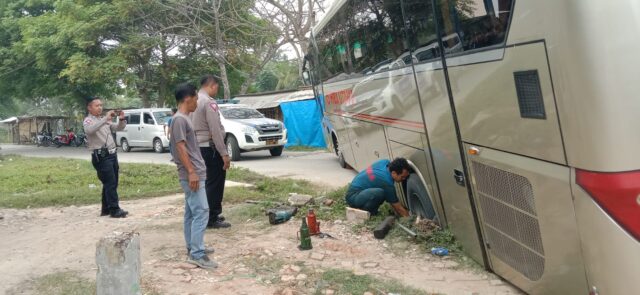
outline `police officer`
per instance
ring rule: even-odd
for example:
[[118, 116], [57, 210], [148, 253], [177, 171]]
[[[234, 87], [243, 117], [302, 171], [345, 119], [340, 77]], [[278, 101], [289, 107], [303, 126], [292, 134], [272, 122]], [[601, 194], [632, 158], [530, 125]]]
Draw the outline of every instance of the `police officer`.
[[212, 75], [206, 75], [201, 80], [201, 87], [198, 94], [198, 105], [196, 110], [190, 115], [199, 145], [201, 153], [206, 165], [206, 179], [205, 186], [208, 202], [210, 209], [207, 227], [212, 228], [227, 228], [231, 226], [220, 214], [222, 213], [222, 202], [226, 175], [226, 171], [230, 165], [230, 159], [226, 148], [225, 139], [225, 130], [221, 122], [218, 106], [214, 98], [218, 91], [220, 79]]
[[92, 153], [92, 163], [97, 172], [98, 177], [103, 184], [101, 216], [109, 215], [113, 218], [123, 218], [127, 216], [128, 212], [123, 210], [119, 207], [119, 202], [117, 193], [119, 168], [116, 151], [117, 147], [111, 132], [123, 130], [126, 125], [123, 112], [119, 111], [119, 122], [116, 126], [111, 120], [118, 115], [116, 111], [108, 111], [105, 116], [101, 116], [103, 109], [103, 105], [101, 101], [98, 97], [93, 97], [87, 100], [87, 108], [89, 115], [83, 120], [84, 131], [87, 137], [88, 146]]

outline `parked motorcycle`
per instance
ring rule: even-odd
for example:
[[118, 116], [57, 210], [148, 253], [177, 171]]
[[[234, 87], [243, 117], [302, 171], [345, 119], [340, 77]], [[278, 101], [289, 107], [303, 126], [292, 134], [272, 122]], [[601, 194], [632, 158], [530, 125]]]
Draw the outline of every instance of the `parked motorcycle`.
[[43, 131], [43, 132], [38, 133], [34, 139], [33, 140], [39, 148], [41, 146], [47, 147], [50, 146], [53, 141], [51, 135], [48, 133]]
[[75, 143], [76, 147], [83, 145], [87, 148], [88, 142], [86, 135], [81, 133], [82, 134], [78, 134], [76, 137]]
[[69, 146], [73, 145], [77, 146], [76, 141], [76, 137], [74, 133], [71, 129], [67, 129], [67, 134], [62, 135], [58, 135], [53, 139], [53, 143], [59, 148], [63, 145]]

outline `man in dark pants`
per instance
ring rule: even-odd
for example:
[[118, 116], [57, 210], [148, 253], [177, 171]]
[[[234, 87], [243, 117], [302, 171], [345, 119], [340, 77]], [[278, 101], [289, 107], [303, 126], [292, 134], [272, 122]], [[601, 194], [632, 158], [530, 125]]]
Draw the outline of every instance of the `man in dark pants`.
[[101, 116], [103, 108], [101, 100], [94, 96], [87, 101], [87, 108], [89, 115], [83, 120], [84, 131], [87, 137], [88, 147], [92, 152], [92, 163], [97, 172], [99, 178], [103, 185], [102, 194], [102, 203], [101, 216], [109, 215], [114, 218], [124, 218], [129, 213], [119, 208], [119, 203], [117, 190], [119, 179], [119, 166], [116, 152], [117, 148], [112, 136], [112, 132], [119, 130], [123, 130], [126, 125], [123, 112], [119, 112], [119, 121], [117, 125], [112, 123], [112, 119], [117, 115], [115, 110], [109, 111], [105, 116]]
[[225, 131], [220, 119], [219, 110], [217, 103], [214, 98], [218, 91], [220, 79], [212, 75], [206, 75], [201, 80], [201, 87], [198, 93], [198, 105], [196, 110], [190, 115], [200, 148], [202, 156], [205, 162], [207, 179], [205, 185], [208, 203], [210, 208], [209, 217], [208, 228], [227, 228], [231, 226], [221, 215], [222, 211], [222, 202], [226, 175], [226, 171], [230, 165], [230, 159], [227, 152], [225, 141]]

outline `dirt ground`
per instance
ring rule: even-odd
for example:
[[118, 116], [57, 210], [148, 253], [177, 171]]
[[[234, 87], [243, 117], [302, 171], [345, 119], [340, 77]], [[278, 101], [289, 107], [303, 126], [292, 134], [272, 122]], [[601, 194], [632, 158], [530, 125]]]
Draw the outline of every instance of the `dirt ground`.
[[370, 274], [377, 278], [387, 278], [421, 290], [428, 294], [522, 294], [492, 274], [480, 270], [461, 267], [451, 259], [442, 259], [417, 250], [417, 246], [398, 254], [385, 240], [375, 240], [369, 232], [354, 232], [352, 226], [339, 221], [322, 224], [322, 230], [335, 236], [336, 240], [313, 238], [313, 251], [298, 251], [296, 233], [300, 223], [300, 218], [277, 226], [269, 226], [265, 220], [243, 220], [240, 205], [225, 210], [234, 227], [222, 230], [206, 230], [205, 242], [217, 249], [213, 257], [221, 266], [213, 271], [190, 268], [184, 261], [186, 257], [182, 231], [183, 195], [122, 202], [122, 207], [130, 212], [130, 216], [124, 219], [98, 218], [99, 205], [73, 207], [17, 210], [13, 209], [0, 209], [0, 275], [0, 293], [19, 294], [26, 292], [23, 286], [30, 279], [57, 272], [74, 271], [91, 280], [95, 280], [95, 246], [99, 238], [113, 231], [139, 231], [141, 239], [144, 284], [160, 294], [318, 294], [327, 291], [310, 280], [317, 274], [329, 269], [342, 269], [352, 271], [357, 275]]

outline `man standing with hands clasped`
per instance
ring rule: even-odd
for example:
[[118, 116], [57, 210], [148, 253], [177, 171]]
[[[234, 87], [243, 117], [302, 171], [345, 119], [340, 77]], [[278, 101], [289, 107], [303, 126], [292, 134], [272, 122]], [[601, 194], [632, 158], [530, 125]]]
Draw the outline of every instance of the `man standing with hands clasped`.
[[174, 115], [170, 133], [171, 153], [177, 166], [181, 186], [185, 194], [184, 235], [189, 257], [188, 262], [203, 268], [217, 268], [217, 263], [209, 259], [207, 253], [214, 252], [205, 248], [204, 241], [204, 236], [209, 216], [209, 206], [207, 202], [204, 185], [205, 185], [206, 171], [205, 163], [200, 152], [192, 123], [187, 116], [197, 108], [197, 96], [195, 86], [186, 83], [178, 86], [175, 93], [176, 101], [178, 105], [178, 112]]
[[[123, 218], [127, 216], [128, 212], [123, 210], [119, 207], [119, 200], [117, 190], [119, 179], [119, 166], [116, 152], [117, 148], [112, 135], [113, 132], [123, 130], [126, 125], [123, 112], [111, 110], [102, 117], [103, 105], [101, 101], [98, 97], [92, 97], [87, 100], [87, 105], [88, 115], [83, 122], [84, 131], [87, 137], [88, 147], [92, 152], [92, 163], [97, 172], [99, 178], [103, 185], [102, 194], [102, 201], [101, 216], [109, 215], [113, 218]], [[117, 125], [112, 123], [112, 119], [119, 115], [119, 121]]]
[[207, 227], [214, 228], [227, 228], [231, 226], [220, 214], [222, 213], [222, 204], [226, 175], [226, 171], [230, 165], [230, 159], [226, 148], [225, 139], [225, 131], [220, 118], [218, 106], [214, 98], [217, 94], [220, 80], [217, 76], [208, 75], [201, 79], [201, 86], [198, 96], [197, 108], [190, 116], [195, 130], [201, 153], [206, 165], [206, 190], [207, 198], [210, 209]]

